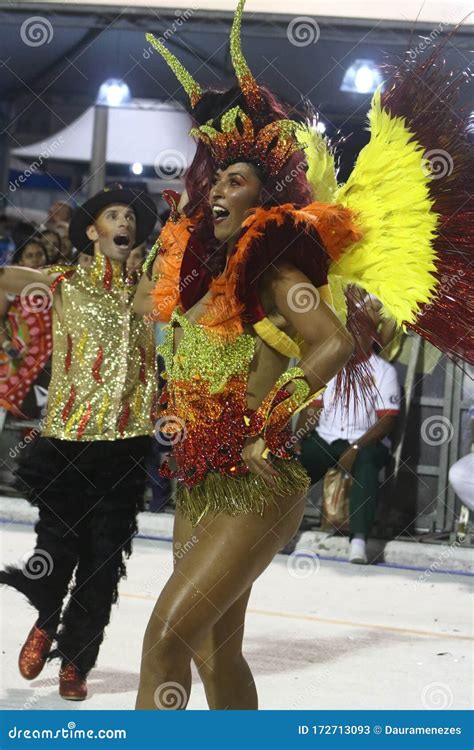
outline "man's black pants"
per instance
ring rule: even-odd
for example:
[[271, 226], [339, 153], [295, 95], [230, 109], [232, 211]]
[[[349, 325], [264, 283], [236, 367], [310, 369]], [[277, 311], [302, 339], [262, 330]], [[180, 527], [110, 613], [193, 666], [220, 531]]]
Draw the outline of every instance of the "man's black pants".
[[[142, 508], [146, 474], [143, 467], [152, 442], [147, 436], [114, 441], [74, 442], [40, 437], [24, 453], [17, 473], [30, 501], [39, 507], [39, 518], [35, 528], [37, 538], [34, 552], [21, 568], [9, 567], [0, 573], [0, 581], [21, 591], [38, 611], [37, 625], [56, 637], [58, 643], [48, 658], [61, 657], [64, 663], [71, 662], [85, 675], [95, 664], [113, 604], [117, 601], [119, 580], [126, 574], [125, 559], [130, 556], [132, 540], [137, 530], [137, 514]], [[70, 597], [64, 609], [63, 604], [69, 589]]]

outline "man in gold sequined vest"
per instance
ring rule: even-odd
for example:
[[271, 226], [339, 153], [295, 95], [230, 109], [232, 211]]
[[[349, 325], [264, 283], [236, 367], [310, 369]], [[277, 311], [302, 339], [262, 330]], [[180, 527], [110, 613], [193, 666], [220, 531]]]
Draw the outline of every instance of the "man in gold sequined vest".
[[[77, 250], [93, 255], [92, 267], [53, 268], [38, 272], [16, 267], [0, 268], [0, 288], [19, 294], [42, 294], [46, 305], [53, 305], [53, 345], [52, 372], [47, 411], [41, 435], [22, 456], [17, 473], [31, 502], [39, 507], [36, 547], [31, 557], [21, 568], [10, 566], [0, 573], [0, 582], [20, 590], [38, 611], [38, 617], [20, 653], [19, 668], [26, 680], [36, 678], [48, 658], [61, 657], [60, 694], [65, 699], [80, 700], [87, 696], [86, 675], [95, 664], [113, 603], [117, 601], [119, 580], [126, 573], [125, 560], [131, 553], [131, 541], [137, 530], [137, 514], [141, 507], [145, 482], [144, 463], [154, 430], [157, 395], [154, 342], [151, 327], [131, 310], [137, 282], [127, 276], [125, 265], [130, 252], [150, 235], [156, 220], [156, 207], [148, 195], [117, 187], [100, 192], [74, 212], [68, 233]], [[62, 607], [71, 583], [72, 591], [66, 607]]]

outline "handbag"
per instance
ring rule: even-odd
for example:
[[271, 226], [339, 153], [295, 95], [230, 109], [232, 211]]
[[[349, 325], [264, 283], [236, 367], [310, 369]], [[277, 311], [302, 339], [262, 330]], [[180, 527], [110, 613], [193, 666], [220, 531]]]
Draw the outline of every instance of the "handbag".
[[350, 501], [350, 494], [352, 483], [352, 477], [338, 468], [331, 468], [326, 473], [323, 484], [323, 495], [321, 528], [326, 531], [337, 531], [348, 532], [350, 513], [349, 507]]

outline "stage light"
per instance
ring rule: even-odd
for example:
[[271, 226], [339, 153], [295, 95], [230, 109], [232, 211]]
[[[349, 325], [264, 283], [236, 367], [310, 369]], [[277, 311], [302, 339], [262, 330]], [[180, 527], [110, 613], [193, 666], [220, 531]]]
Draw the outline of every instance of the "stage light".
[[316, 129], [319, 133], [323, 134], [325, 133], [327, 128], [325, 123], [321, 121], [319, 121], [316, 125]]
[[344, 76], [340, 89], [342, 91], [364, 94], [373, 93], [382, 82], [382, 76], [378, 67], [373, 61], [365, 59], [358, 59], [349, 67]]
[[116, 107], [129, 103], [131, 100], [131, 93], [127, 84], [123, 81], [119, 79], [111, 79], [106, 80], [100, 87], [97, 99], [97, 104]]
[[134, 162], [131, 166], [131, 170], [134, 175], [141, 175], [143, 172], [143, 165], [139, 162]]

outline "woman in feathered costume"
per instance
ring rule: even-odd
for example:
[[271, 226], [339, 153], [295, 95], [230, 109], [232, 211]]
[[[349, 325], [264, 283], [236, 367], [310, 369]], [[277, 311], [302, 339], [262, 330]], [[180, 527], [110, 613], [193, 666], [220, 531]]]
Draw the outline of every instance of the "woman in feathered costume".
[[[452, 89], [443, 103], [431, 102], [433, 87], [440, 97], [446, 71], [430, 63], [400, 70], [387, 94], [375, 93], [370, 114], [371, 141], [360, 154], [349, 181], [338, 187], [333, 158], [325, 140], [306, 124], [287, 118], [284, 107], [253, 78], [240, 48], [240, 25], [245, 0], [240, 0], [231, 32], [231, 55], [239, 86], [224, 94], [206, 94], [162, 43], [149, 34], [148, 39], [170, 65], [190, 96], [196, 125], [191, 132], [199, 141], [184, 197], [168, 196], [173, 210], [155, 248], [151, 279], [143, 275], [135, 310], [167, 323], [165, 342], [159, 348], [167, 365], [158, 430], [173, 446], [161, 473], [178, 481], [174, 536], [175, 568], [157, 602], [145, 633], [137, 709], [185, 708], [190, 693], [192, 659], [200, 671], [210, 708], [256, 709], [257, 691], [242, 649], [245, 614], [252, 584], [300, 526], [309, 479], [292, 452], [293, 437], [287, 423], [351, 358], [354, 344], [348, 329], [357, 325], [354, 286], [380, 299], [387, 315], [422, 335], [453, 356], [473, 361], [472, 298], [465, 296], [473, 277], [468, 263], [472, 256], [472, 154], [467, 147], [467, 121], [450, 114]], [[427, 151], [442, 147], [453, 155], [454, 167], [443, 185], [432, 179]], [[446, 295], [440, 279], [448, 273], [454, 280]], [[298, 358], [298, 366], [287, 369], [291, 357]]]

